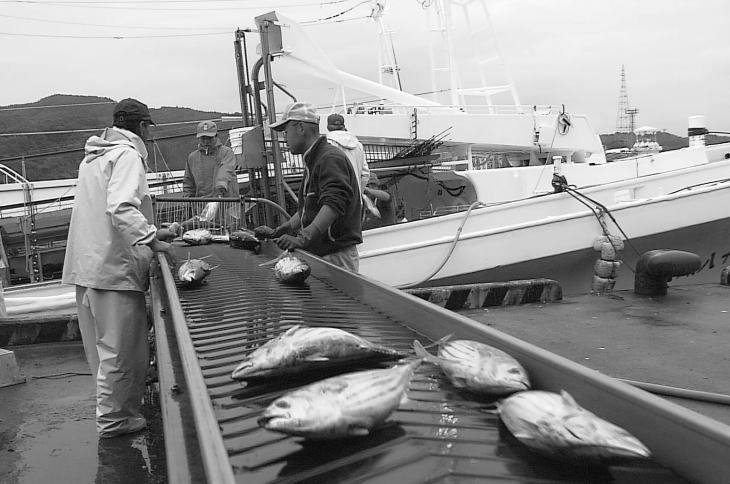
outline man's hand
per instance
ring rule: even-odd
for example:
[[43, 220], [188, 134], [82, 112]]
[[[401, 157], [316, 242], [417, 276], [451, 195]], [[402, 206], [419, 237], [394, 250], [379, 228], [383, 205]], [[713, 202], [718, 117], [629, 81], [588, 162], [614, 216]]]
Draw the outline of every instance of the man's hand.
[[226, 193], [227, 193], [227, 189], [222, 187], [217, 187], [216, 190], [216, 196], [219, 198], [225, 197]]
[[303, 237], [297, 237], [290, 235], [283, 235], [275, 240], [278, 247], [284, 250], [302, 249], [305, 245], [305, 241]]
[[148, 245], [154, 253], [163, 252], [167, 255], [168, 263], [171, 267], [174, 267], [177, 261], [177, 259], [174, 246], [157, 238], [153, 238], [151, 242]]

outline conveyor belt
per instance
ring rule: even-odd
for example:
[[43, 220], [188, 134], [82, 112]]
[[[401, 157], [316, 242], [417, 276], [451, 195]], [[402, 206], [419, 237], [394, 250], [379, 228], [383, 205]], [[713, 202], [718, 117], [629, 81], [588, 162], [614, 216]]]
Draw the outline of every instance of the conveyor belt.
[[[424, 363], [415, 373], [408, 394], [409, 402], [401, 405], [385, 427], [367, 437], [333, 442], [309, 442], [258, 428], [257, 418], [266, 406], [281, 394], [309, 381], [272, 381], [248, 387], [229, 376], [246, 353], [295, 324], [331, 326], [350, 331], [374, 342], [403, 351], [410, 350], [414, 338], [428, 344], [434, 337], [420, 331], [418, 317], [393, 317], [390, 304], [395, 297], [411, 298], [389, 290], [381, 301], [377, 299], [377, 285], [365, 284], [367, 290], [358, 290], [360, 278], [317, 263], [305, 285], [298, 287], [283, 285], [274, 279], [271, 267], [258, 265], [271, 259], [272, 253], [258, 255], [219, 244], [189, 248], [192, 258], [203, 257], [216, 268], [201, 288], [188, 289], [177, 286], [177, 295], [168, 295], [172, 306], [178, 297], [195, 357], [188, 367], [198, 365], [207, 396], [195, 395], [210, 411], [213, 422], [203, 422], [205, 411], [193, 412], [208, 482], [231, 480], [250, 484], [262, 482], [582, 482], [654, 482], [673, 483], [687, 482], [656, 462], [601, 468], [559, 465], [530, 453], [506, 431], [492, 411], [490, 401], [455, 390], [434, 366]], [[195, 443], [178, 443], [166, 435], [167, 452], [195, 453]], [[221, 445], [231, 471], [208, 455], [217, 444]], [[194, 378], [186, 374], [188, 392], [196, 392]], [[347, 292], [332, 282], [348, 277]], [[442, 334], [460, 329], [450, 321]], [[170, 306], [166, 312], [174, 317], [176, 309]], [[180, 247], [179, 256], [189, 249]], [[179, 354], [183, 360], [192, 356]]]

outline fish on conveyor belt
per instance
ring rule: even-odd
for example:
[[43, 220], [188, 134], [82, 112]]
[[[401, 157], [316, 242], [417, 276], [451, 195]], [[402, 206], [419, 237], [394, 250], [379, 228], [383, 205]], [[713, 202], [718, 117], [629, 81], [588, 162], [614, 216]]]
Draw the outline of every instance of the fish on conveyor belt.
[[242, 249], [250, 250], [257, 254], [260, 252], [261, 246], [261, 242], [255, 235], [254, 231], [247, 229], [240, 229], [231, 233], [229, 237], [231, 247]]
[[307, 263], [292, 255], [288, 254], [277, 261], [274, 267], [274, 274], [276, 278], [282, 282], [292, 284], [299, 284], [304, 282], [311, 273], [311, 268]]
[[646, 459], [651, 457], [650, 450], [636, 438], [624, 429], [601, 418], [579, 406], [567, 392], [563, 391], [559, 394], [546, 391], [524, 391], [510, 396], [497, 403], [500, 418], [510, 432], [521, 442], [532, 450], [542, 455], [556, 459], [596, 464], [607, 463], [623, 459]]
[[209, 244], [212, 240], [213, 237], [210, 231], [206, 229], [193, 229], [185, 232], [182, 237], [183, 241], [191, 245], [202, 245]]
[[518, 361], [503, 351], [483, 343], [470, 340], [457, 340], [449, 341], [450, 335], [436, 342], [438, 349], [437, 356], [431, 355], [418, 341], [414, 341], [413, 345], [417, 356], [440, 367], [449, 380], [455, 387], [463, 389], [479, 394], [495, 396], [502, 396], [529, 389], [531, 385], [526, 371]]
[[296, 325], [276, 337], [271, 339], [247, 355], [231, 374], [232, 378], [242, 380], [261, 378], [269, 378], [320, 369], [332, 368], [338, 365], [353, 364], [367, 360], [399, 359], [406, 355], [394, 350], [374, 343], [341, 329], [329, 327], [307, 327]]
[[369, 435], [371, 430], [384, 423], [394, 410], [405, 400], [407, 388], [415, 368], [421, 363], [420, 358], [409, 362], [386, 369], [367, 370], [349, 373], [325, 379], [308, 385], [288, 393], [272, 402], [258, 419], [258, 424], [265, 429], [312, 439], [334, 439]]
[[201, 259], [191, 259], [188, 253], [188, 259], [182, 263], [178, 270], [178, 278], [184, 285], [191, 286], [200, 285], [215, 267], [213, 267], [207, 262]]

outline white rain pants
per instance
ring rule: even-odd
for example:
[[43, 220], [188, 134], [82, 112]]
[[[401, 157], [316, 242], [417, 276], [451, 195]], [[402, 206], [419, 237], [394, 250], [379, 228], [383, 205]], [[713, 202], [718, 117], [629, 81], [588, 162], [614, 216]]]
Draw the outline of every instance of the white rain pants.
[[79, 326], [88, 363], [96, 382], [97, 392], [96, 418], [97, 430], [101, 436], [111, 436], [138, 430], [143, 427], [145, 421], [141, 414], [141, 409], [149, 360], [149, 350], [147, 338], [147, 318], [144, 293], [137, 291], [102, 290], [76, 286], [76, 296]]

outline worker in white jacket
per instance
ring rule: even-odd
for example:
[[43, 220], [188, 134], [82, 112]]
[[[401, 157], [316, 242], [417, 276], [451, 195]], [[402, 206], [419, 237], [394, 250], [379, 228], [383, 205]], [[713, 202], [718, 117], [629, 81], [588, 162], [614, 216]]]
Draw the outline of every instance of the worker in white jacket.
[[85, 351], [97, 388], [96, 425], [101, 438], [139, 431], [147, 426], [141, 410], [149, 361], [147, 335], [148, 329], [145, 296], [149, 283], [149, 269], [153, 252], [166, 252], [174, 260], [174, 247], [162, 240], [175, 236], [168, 230], [158, 230], [152, 223], [152, 205], [146, 178], [146, 160], [148, 155], [144, 140], [148, 137], [151, 118], [147, 105], [129, 97], [119, 102], [114, 109], [113, 127], [105, 129], [101, 135], [89, 137], [85, 146], [85, 156], [80, 165], [74, 205], [71, 217], [63, 271], [63, 283], [75, 285], [79, 324]]
[[328, 132], [326, 135], [328, 141], [342, 150], [346, 155], [354, 169], [358, 180], [358, 190], [363, 201], [363, 208], [369, 211], [379, 217], [379, 213], [368, 197], [364, 196], [363, 192], [370, 178], [370, 172], [367, 161], [365, 158], [363, 147], [356, 136], [346, 130], [344, 116], [335, 113], [328, 116], [327, 121], [327, 128]]

